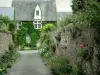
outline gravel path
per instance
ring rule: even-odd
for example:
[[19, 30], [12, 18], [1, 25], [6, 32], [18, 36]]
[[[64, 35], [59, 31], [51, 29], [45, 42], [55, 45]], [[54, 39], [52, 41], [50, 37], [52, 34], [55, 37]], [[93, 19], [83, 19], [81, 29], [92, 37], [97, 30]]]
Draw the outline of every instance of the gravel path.
[[35, 51], [19, 51], [20, 55], [19, 59], [17, 60], [14, 66], [10, 69], [8, 69], [8, 74], [6, 75], [51, 75], [49, 69], [45, 66], [40, 57], [37, 50]]

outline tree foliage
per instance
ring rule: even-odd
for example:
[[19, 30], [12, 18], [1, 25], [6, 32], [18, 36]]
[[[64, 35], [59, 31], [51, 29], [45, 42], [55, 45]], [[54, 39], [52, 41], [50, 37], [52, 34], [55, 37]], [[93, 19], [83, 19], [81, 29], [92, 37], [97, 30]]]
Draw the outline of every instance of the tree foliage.
[[44, 31], [42, 32], [46, 31], [44, 32], [55, 30], [56, 28], [54, 24], [52, 24], [48, 23], [50, 24], [45, 24], [43, 27], [40, 31]]
[[9, 17], [0, 15], [0, 29], [4, 30], [8, 30], [10, 22], [10, 21]]
[[72, 8], [74, 12], [81, 10], [84, 8], [84, 0], [73, 0], [73, 3]]

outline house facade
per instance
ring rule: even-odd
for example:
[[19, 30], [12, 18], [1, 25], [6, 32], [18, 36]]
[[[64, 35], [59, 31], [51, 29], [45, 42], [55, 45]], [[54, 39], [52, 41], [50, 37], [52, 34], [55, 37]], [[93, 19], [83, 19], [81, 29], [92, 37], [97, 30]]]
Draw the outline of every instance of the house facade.
[[56, 9], [56, 4], [55, 0], [13, 0], [12, 3], [12, 7], [14, 7], [16, 11], [16, 15], [17, 25], [17, 29], [19, 29], [22, 24], [22, 22], [27, 21], [33, 22], [34, 27], [35, 29], [39, 29], [42, 28], [43, 24], [46, 22], [54, 22], [54, 24], [57, 20]]
[[[59, 23], [61, 19], [62, 20], [66, 18], [66, 16], [70, 15], [66, 12], [57, 12], [56, 7], [56, 0], [12, 0], [12, 7], [3, 7], [5, 8], [1, 7], [0, 8], [0, 14], [2, 14], [2, 15], [10, 17], [10, 19], [12, 19], [13, 21], [14, 17], [15, 17], [16, 19], [17, 25], [16, 24], [19, 36], [18, 39], [20, 41], [18, 41], [21, 46], [23, 47], [23, 45], [27, 45], [29, 46], [30, 44], [30, 47], [36, 47], [37, 40], [39, 39], [39, 33], [37, 29], [39, 29], [43, 27], [43, 25], [48, 24], [46, 23], [51, 23], [55, 25], [58, 21]], [[16, 15], [16, 17], [14, 15], [15, 13]]]

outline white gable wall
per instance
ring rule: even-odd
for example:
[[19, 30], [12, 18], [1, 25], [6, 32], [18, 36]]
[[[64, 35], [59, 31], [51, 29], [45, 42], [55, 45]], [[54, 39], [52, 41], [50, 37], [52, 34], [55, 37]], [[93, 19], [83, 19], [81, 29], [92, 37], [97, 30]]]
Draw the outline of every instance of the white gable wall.
[[33, 21], [34, 27], [35, 29], [39, 29], [42, 28], [42, 19], [41, 21], [42, 17], [41, 14], [41, 10], [39, 6], [37, 5], [35, 9], [34, 16], [34, 23]]
[[[42, 19], [41, 16], [41, 11], [39, 6], [37, 5], [35, 9], [34, 18], [35, 19]], [[37, 15], [37, 11], [39, 11], [39, 15]]]

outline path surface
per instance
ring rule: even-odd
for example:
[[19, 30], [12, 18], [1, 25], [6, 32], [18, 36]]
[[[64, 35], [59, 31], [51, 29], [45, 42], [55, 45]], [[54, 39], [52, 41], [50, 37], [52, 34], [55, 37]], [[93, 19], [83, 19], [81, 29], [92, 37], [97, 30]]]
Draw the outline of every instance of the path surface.
[[14, 66], [10, 69], [8, 69], [8, 74], [6, 75], [51, 75], [49, 70], [48, 69], [44, 64], [41, 59], [38, 53], [38, 51], [19, 51], [20, 55], [19, 59], [17, 61]]

